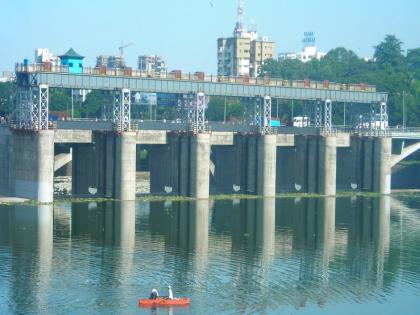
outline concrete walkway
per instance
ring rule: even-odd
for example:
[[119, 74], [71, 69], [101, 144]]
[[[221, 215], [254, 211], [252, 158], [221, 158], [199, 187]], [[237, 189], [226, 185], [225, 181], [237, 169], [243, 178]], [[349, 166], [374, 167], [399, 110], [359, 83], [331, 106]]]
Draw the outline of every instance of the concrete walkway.
[[5, 197], [0, 195], [0, 204], [5, 203], [23, 203], [29, 200], [29, 199], [13, 197]]

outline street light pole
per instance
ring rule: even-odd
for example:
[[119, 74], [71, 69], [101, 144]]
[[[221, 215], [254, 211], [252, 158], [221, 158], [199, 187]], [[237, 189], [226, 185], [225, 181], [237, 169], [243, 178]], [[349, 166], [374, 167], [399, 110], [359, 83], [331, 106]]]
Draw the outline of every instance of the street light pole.
[[74, 106], [73, 102], [74, 104], [73, 97], [74, 93], [73, 92], [73, 88], [71, 91], [71, 117], [73, 121], [74, 115]]
[[224, 125], [226, 123], [227, 107], [227, 98], [225, 95], [224, 100], [224, 116], [223, 121]]
[[403, 101], [402, 99], [403, 103], [403, 129], [407, 128], [406, 127], [405, 114], [405, 91], [403, 91], [402, 95]]
[[344, 102], [344, 111], [343, 109], [344, 115], [344, 128], [346, 125], [346, 102]]

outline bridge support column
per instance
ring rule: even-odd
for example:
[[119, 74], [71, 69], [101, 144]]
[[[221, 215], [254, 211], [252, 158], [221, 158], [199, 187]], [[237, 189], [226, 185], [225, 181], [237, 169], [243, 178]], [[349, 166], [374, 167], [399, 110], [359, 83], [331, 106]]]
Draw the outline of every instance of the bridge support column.
[[258, 152], [257, 185], [257, 194], [266, 197], [276, 197], [276, 160], [277, 148], [276, 144], [277, 140], [275, 135], [263, 135], [258, 138]]
[[377, 193], [384, 194], [390, 194], [391, 190], [391, 171], [392, 143], [392, 139], [387, 137], [379, 137], [374, 140], [374, 152], [373, 175], [373, 191]]
[[210, 179], [209, 175], [210, 157], [210, 134], [206, 133], [200, 133], [191, 136], [190, 149], [190, 196], [194, 198], [201, 199], [209, 199], [209, 183]]
[[319, 141], [318, 169], [318, 193], [322, 195], [331, 196], [336, 194], [336, 175], [337, 149], [336, 151], [337, 143], [337, 138], [332, 136], [325, 137], [321, 137]]
[[361, 160], [363, 164], [362, 167], [362, 191], [366, 191], [371, 192], [373, 191], [373, 138], [369, 137], [365, 137], [367, 138], [362, 138], [362, 156]]
[[48, 203], [53, 201], [54, 156], [54, 131], [44, 130], [36, 132], [28, 131], [15, 132], [12, 137], [12, 173], [11, 171], [12, 193], [17, 197], [26, 198], [40, 202]]
[[116, 136], [116, 140], [115, 173], [115, 198], [124, 201], [130, 201], [135, 200], [136, 196], [136, 132], [124, 132]]

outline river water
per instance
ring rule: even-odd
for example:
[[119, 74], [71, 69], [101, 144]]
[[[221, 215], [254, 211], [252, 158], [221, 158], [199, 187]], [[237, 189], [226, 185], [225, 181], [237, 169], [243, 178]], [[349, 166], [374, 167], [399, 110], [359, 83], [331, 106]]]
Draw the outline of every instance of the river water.
[[[119, 202], [63, 203], [54, 205], [30, 206], [17, 205], [0, 207], [0, 314], [359, 314], [420, 314], [420, 195], [401, 196], [373, 198], [363, 197], [303, 199], [230, 200], [186, 202]], [[191, 305], [187, 308], [140, 309], [137, 304], [138, 297], [147, 297], [154, 286], [165, 296], [168, 283], [172, 286], [175, 296], [191, 297]]]

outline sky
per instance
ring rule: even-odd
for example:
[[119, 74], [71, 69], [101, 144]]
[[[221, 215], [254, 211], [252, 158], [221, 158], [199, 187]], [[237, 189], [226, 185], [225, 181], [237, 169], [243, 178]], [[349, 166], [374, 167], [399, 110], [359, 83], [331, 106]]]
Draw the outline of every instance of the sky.
[[[202, 71], [209, 73], [217, 73], [217, 38], [232, 35], [236, 19], [237, 0], [68, 0], [0, 0], [0, 70], [13, 70], [15, 63], [26, 58], [33, 60], [35, 48], [48, 48], [56, 54], [62, 54], [72, 47], [80, 54], [86, 56], [85, 64], [91, 66], [95, 64], [96, 56], [103, 54], [116, 55], [121, 42], [135, 44], [125, 50], [124, 55], [129, 66], [136, 68], [138, 54], [160, 54], [167, 62], [169, 69], [180, 69], [187, 72]], [[420, 48], [420, 0], [245, 0], [245, 26], [254, 21], [261, 36], [267, 36], [276, 43], [277, 53], [284, 52], [300, 51], [302, 47], [302, 38], [305, 31], [314, 31], [318, 48], [326, 52], [338, 46], [353, 50], [361, 57], [373, 56], [374, 47], [383, 40], [386, 34], [395, 34], [403, 43], [403, 49]]]

